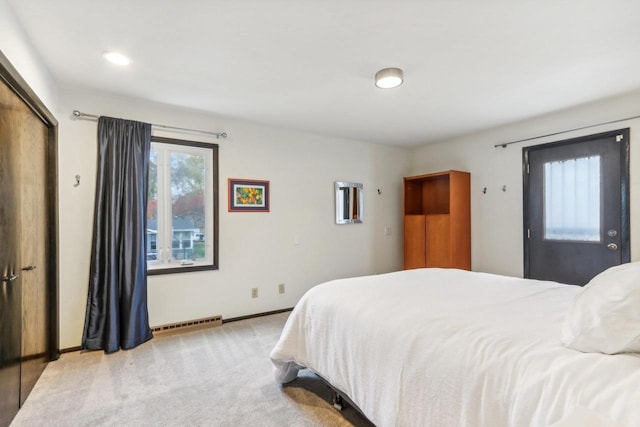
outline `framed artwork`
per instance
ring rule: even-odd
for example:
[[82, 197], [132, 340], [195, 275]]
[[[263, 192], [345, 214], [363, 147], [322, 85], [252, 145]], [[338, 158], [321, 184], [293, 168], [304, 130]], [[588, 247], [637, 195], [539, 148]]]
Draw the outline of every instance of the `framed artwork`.
[[228, 178], [228, 212], [269, 212], [269, 181]]

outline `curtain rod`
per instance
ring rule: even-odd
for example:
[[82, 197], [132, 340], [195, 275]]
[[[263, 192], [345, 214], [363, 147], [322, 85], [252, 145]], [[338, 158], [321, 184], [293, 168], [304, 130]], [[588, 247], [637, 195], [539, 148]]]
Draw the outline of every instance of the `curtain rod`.
[[505, 143], [495, 144], [493, 148], [505, 148], [509, 145], [543, 138], [571, 132], [599, 126], [609, 124], [640, 118], [640, 114], [635, 116], [629, 117], [595, 124], [571, 129], [552, 133], [533, 137], [518, 140]]
[[[215, 135], [217, 139], [222, 138], [227, 138], [227, 132], [213, 132], [201, 130], [186, 128], [165, 125], [157, 124], [151, 124], [152, 127], [164, 129], [185, 131], [189, 132], [193, 132], [211, 135]], [[81, 112], [78, 110], [73, 110], [73, 116], [77, 118], [86, 118], [92, 120], [97, 120], [101, 117], [98, 115], [90, 114]]]

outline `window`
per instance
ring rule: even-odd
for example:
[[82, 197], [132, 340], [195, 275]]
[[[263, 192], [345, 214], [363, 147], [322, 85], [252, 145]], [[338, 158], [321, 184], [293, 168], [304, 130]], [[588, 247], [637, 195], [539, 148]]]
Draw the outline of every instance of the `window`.
[[551, 240], [589, 241], [600, 242], [600, 214], [601, 210], [600, 201], [601, 197], [600, 190], [601, 173], [600, 155], [588, 157], [549, 162], [544, 164], [544, 239]]
[[146, 247], [148, 274], [157, 274], [216, 269], [218, 268], [218, 192], [217, 145], [204, 143], [156, 137], [152, 137], [149, 167], [149, 186], [148, 190]]

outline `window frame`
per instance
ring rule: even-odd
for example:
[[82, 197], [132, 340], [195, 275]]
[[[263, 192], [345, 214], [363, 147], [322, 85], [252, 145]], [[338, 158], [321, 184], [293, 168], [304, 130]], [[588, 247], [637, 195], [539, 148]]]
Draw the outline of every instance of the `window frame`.
[[[211, 263], [195, 265], [190, 265], [168, 264], [165, 267], [159, 266], [150, 267], [147, 260], [147, 276], [215, 270], [219, 270], [219, 179], [218, 156], [218, 144], [186, 140], [155, 136], [151, 136], [151, 143], [157, 143], [208, 149], [212, 150], [211, 169], [211, 183], [212, 201], [211, 214], [214, 218], [210, 218], [212, 227], [213, 237], [212, 247], [213, 253]], [[145, 252], [147, 247], [147, 236], [145, 232]], [[145, 206], [145, 220], [147, 210]]]

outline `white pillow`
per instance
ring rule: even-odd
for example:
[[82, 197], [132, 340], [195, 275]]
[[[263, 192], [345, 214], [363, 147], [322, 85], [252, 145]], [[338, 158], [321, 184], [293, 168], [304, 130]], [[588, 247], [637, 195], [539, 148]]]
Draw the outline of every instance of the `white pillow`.
[[583, 352], [595, 352], [609, 354], [614, 354], [628, 352], [640, 352], [640, 262], [633, 262], [612, 267], [599, 274], [592, 279], [570, 305], [564, 324], [562, 334], [562, 341], [565, 346]]

